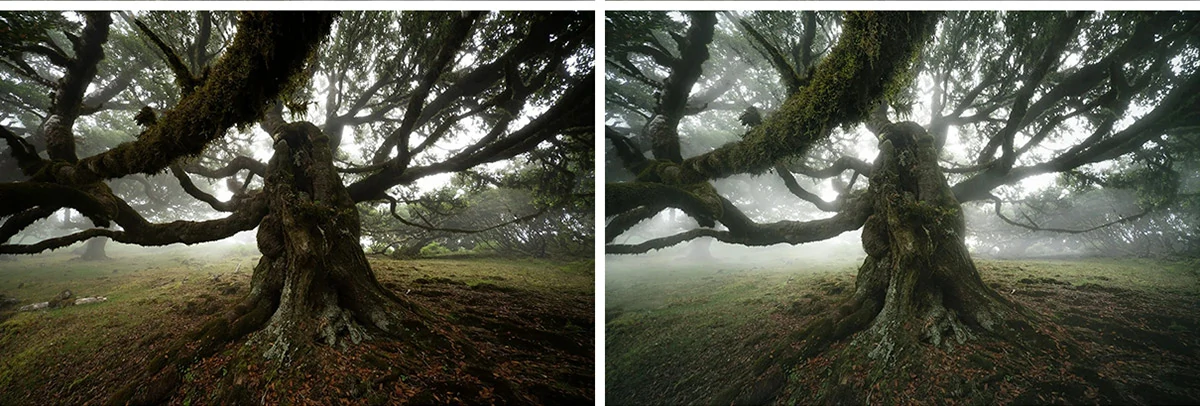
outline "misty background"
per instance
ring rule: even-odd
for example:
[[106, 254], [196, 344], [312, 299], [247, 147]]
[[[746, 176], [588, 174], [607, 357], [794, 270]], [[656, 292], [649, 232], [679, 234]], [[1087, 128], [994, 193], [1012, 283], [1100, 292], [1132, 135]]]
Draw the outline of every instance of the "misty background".
[[[1146, 257], [1192, 255], [1200, 251], [1197, 226], [1200, 222], [1200, 166], [1196, 159], [1172, 161], [1177, 179], [1164, 179], [1138, 158], [1128, 157], [1086, 165], [1073, 171], [1032, 176], [991, 191], [1004, 203], [999, 206], [989, 201], [963, 204], [967, 228], [966, 242], [973, 256], [984, 258], [1074, 258], [1092, 256], [1127, 256]], [[751, 19], [783, 49], [798, 42], [800, 17], [793, 12], [720, 12], [704, 70], [689, 96], [689, 107], [700, 111], [687, 113], [678, 127], [683, 158], [699, 155], [740, 139], [747, 129], [743, 119], [750, 107], [765, 117], [778, 108], [788, 94], [767, 56], [737, 25], [737, 19]], [[815, 260], [859, 262], [864, 256], [858, 230], [819, 243], [749, 247], [699, 240], [643, 254], [606, 256], [608, 270], [656, 264], [743, 264], [749, 267], [789, 266]], [[831, 217], [837, 213], [822, 211], [791, 193], [774, 171], [756, 175], [741, 174], [711, 181], [718, 191], [758, 224], [786, 220], [804, 221]], [[650, 151], [650, 141], [641, 135], [654, 114], [641, 107], [655, 104], [659, 94], [618, 67], [607, 70], [605, 124], [628, 138], [643, 151]], [[878, 153], [876, 137], [861, 124], [848, 128], [837, 128], [805, 157], [786, 160], [785, 167], [823, 168], [839, 156], [848, 155], [872, 164]], [[698, 224], [678, 209], [667, 209], [617, 237], [613, 244], [635, 244], [697, 228]], [[1089, 136], [1092, 127], [1082, 116], [1065, 119], [1063, 130], [1018, 158], [1017, 165], [1030, 165], [1053, 157]], [[968, 167], [986, 139], [977, 128], [950, 126], [941, 158], [944, 167]], [[936, 80], [928, 70], [923, 68], [902, 97], [912, 106], [898, 117], [928, 123]], [[863, 179], [852, 180], [850, 172], [821, 181], [805, 176], [795, 177], [802, 188], [830, 202], [841, 190], [863, 190], [869, 184]], [[812, 47], [819, 53], [831, 49], [842, 29], [838, 12], [817, 12], [819, 25]], [[651, 81], [665, 81], [667, 73], [650, 58], [633, 53], [608, 56], [610, 66], [626, 62], [636, 66]], [[605, 141], [605, 182], [631, 181], [635, 176], [622, 165], [611, 142]], [[1153, 100], [1134, 100], [1115, 128], [1127, 127], [1154, 108]], [[1061, 63], [1065, 72], [1090, 62], [1085, 54], [1069, 51]], [[688, 26], [685, 13], [666, 12], [676, 31]], [[1177, 57], [1167, 67], [1178, 74], [1189, 69], [1184, 57]], [[967, 174], [947, 172], [950, 185], [966, 179]], [[653, 34], [661, 44], [673, 44], [675, 40], [659, 32]], [[1012, 222], [1058, 231], [1035, 231]], [[1019, 132], [1019, 145], [1030, 136]]]

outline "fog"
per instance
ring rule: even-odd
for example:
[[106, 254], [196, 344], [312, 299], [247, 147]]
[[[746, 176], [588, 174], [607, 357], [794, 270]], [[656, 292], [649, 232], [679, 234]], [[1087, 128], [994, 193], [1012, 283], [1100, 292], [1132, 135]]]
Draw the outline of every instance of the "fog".
[[[702, 238], [662, 249], [635, 255], [606, 255], [606, 274], [612, 278], [639, 272], [685, 271], [679, 276], [686, 276], [689, 270], [709, 272], [714, 271], [744, 271], [748, 270], [788, 272], [803, 272], [811, 268], [828, 269], [832, 267], [843, 268], [857, 266], [866, 256], [860, 241], [860, 231], [855, 230], [827, 240], [798, 245], [778, 244], [767, 246], [747, 246], [725, 243], [709, 238]], [[696, 224], [681, 213], [667, 210], [651, 219], [643, 222], [618, 238], [613, 242], [625, 244], [635, 244], [659, 236], [671, 234], [690, 222], [692, 228]]]
[[[239, 233], [226, 239], [190, 245], [179, 243], [162, 246], [142, 246], [107, 240], [104, 250], [109, 259], [118, 261], [135, 257], [189, 258], [203, 261], [228, 259], [233, 257], [260, 256], [255, 239], [257, 228]], [[83, 254], [87, 241], [36, 254], [12, 254], [0, 255], [0, 260], [21, 260], [26, 258], [76, 256]], [[242, 264], [243, 271], [253, 268], [254, 263]], [[22, 237], [19, 235], [12, 240], [19, 241]]]
[[[1043, 173], [1018, 179], [990, 190], [999, 203], [987, 199], [963, 205], [967, 228], [965, 241], [974, 257], [1011, 259], [1095, 256], [1154, 256], [1195, 252], [1198, 246], [1194, 197], [1200, 195], [1200, 168], [1182, 151], [1143, 152], [1085, 164], [1067, 173]], [[701, 155], [744, 137], [750, 125], [740, 119], [750, 106], [768, 117], [782, 104], [786, 92], [766, 53], [734, 23], [734, 18], [762, 17], [754, 22], [774, 29], [776, 22], [787, 26], [770, 33], [773, 41], [797, 49], [799, 28], [789, 25], [800, 19], [785, 15], [779, 22], [764, 13], [737, 12], [719, 15], [701, 74], [690, 91], [689, 107], [699, 106], [679, 120], [678, 141], [683, 158]], [[719, 267], [736, 266], [774, 268], [805, 261], [863, 259], [858, 230], [825, 242], [765, 247], [743, 247], [716, 242], [705, 251], [705, 243], [694, 241], [645, 254], [608, 256], [609, 270], [625, 267]], [[775, 168], [759, 174], [740, 174], [710, 181], [720, 194], [758, 225], [784, 221], [809, 221], [833, 216], [788, 191]], [[646, 156], [651, 158], [648, 122], [658, 114], [659, 93], [650, 94], [636, 77], [618, 69], [607, 77], [606, 125], [627, 137]], [[863, 124], [835, 129], [804, 156], [779, 162], [792, 173], [805, 168], [826, 168], [838, 157], [854, 157], [870, 164], [878, 154], [877, 139]], [[1016, 132], [1016, 141], [1029, 151], [1019, 153], [1016, 165], [1034, 166], [1045, 162], [1082, 143], [1096, 127], [1094, 123], [1070, 114], [1045, 141], [1033, 141], [1034, 127]], [[950, 185], [956, 185], [975, 175], [961, 169], [981, 160], [976, 155], [995, 128], [975, 125], [949, 125], [940, 158], [943, 168], [960, 169], [945, 173]], [[892, 120], [913, 120], [926, 127], [946, 112], [944, 78], [939, 82], [937, 69], [921, 67], [907, 94], [908, 111], [892, 111]], [[636, 244], [697, 229], [700, 225], [681, 211], [669, 209], [618, 235], [611, 244]], [[868, 182], [847, 172], [825, 179], [794, 176], [802, 189], [828, 202], [840, 195], [864, 190]], [[1115, 122], [1115, 129], [1130, 127], [1157, 106], [1135, 97]], [[819, 27], [813, 49], [821, 53], [838, 37], [840, 19], [821, 17], [826, 24]], [[635, 178], [608, 148], [606, 152], [606, 181], [627, 183]], [[653, 80], [663, 81], [672, 71], [649, 60], [632, 57], [629, 61]], [[1062, 69], [1065, 73], [1089, 63], [1082, 48], [1066, 51]], [[1149, 174], [1171, 166], [1177, 180]], [[667, 14], [676, 23], [690, 23], [686, 14]], [[1169, 61], [1170, 70], [1179, 73], [1183, 67], [1176, 58]], [[952, 31], [952, 25], [945, 21], [942, 35]], [[655, 42], [671, 43], [658, 33]], [[1157, 147], [1167, 151], [1168, 144], [1160, 140]], [[979, 61], [992, 60], [984, 53]], [[636, 48], [624, 51], [637, 55]]]
[[860, 245], [855, 244], [860, 235], [857, 231], [846, 233], [836, 239], [794, 246], [786, 244], [758, 247], [750, 247], [723, 243], [715, 240], [708, 248], [709, 258], [696, 253], [703, 250], [703, 239], [639, 255], [606, 255], [606, 272], [611, 276], [617, 276], [631, 272], [653, 272], [669, 270], [728, 270], [732, 271], [753, 270], [788, 272], [804, 272], [807, 266], [821, 265], [823, 269], [829, 266], [850, 266], [861, 262], [866, 256]]

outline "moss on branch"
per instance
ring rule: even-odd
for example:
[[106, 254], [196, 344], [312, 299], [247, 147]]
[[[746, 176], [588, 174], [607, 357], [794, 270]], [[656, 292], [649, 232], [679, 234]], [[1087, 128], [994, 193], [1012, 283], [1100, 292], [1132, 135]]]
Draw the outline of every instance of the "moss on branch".
[[783, 157], [804, 155], [814, 143], [826, 137], [833, 128], [852, 126], [866, 118], [879, 101], [888, 98], [906, 85], [907, 72], [936, 25], [936, 14], [911, 12], [857, 12], [847, 14], [845, 32], [828, 57], [818, 65], [808, 85], [789, 97], [780, 109], [761, 125], [754, 128], [739, 142], [728, 144], [712, 152], [685, 160], [664, 182], [675, 184], [688, 184], [740, 173], [763, 173]]
[[136, 173], [156, 173], [163, 170], [178, 157], [198, 155], [208, 143], [223, 136], [230, 127], [251, 125], [260, 118], [270, 102], [289, 87], [321, 40], [328, 34], [335, 12], [248, 12], [242, 14], [236, 37], [223, 57], [212, 69], [208, 78], [173, 109], [166, 112], [134, 142], [123, 144], [107, 152], [81, 161], [71, 182], [78, 184]]
[[683, 210], [698, 221], [702, 227], [715, 227], [715, 220], [722, 218], [723, 210], [721, 200], [714, 187], [706, 181], [689, 185], [675, 186], [645, 182], [633, 182], [631, 183], [609, 183], [606, 187], [605, 198], [607, 214], [614, 215], [625, 212], [640, 206], [658, 206], [675, 207]]

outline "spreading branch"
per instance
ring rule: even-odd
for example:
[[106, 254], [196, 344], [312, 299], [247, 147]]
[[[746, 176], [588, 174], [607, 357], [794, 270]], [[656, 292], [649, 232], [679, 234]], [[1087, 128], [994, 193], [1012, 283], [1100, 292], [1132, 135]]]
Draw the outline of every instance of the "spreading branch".
[[1111, 226], [1136, 220], [1145, 216], [1152, 211], [1148, 209], [1133, 215], [1121, 217], [1116, 220], [1085, 229], [1070, 229], [1047, 227], [1038, 226], [1030, 217], [1023, 215], [1027, 223], [1022, 223], [1014, 220], [1004, 215], [1001, 210], [1002, 202], [1000, 198], [993, 195], [990, 200], [993, 200], [994, 212], [1001, 220], [1008, 224], [1018, 227], [1035, 231], [1040, 231], [1070, 234], [1077, 234], [1086, 233]]
[[90, 183], [97, 180], [116, 178], [135, 173], [153, 174], [166, 169], [177, 157], [198, 155], [212, 140], [223, 136], [231, 126], [252, 124], [260, 118], [269, 101], [276, 98], [293, 75], [300, 70], [317, 43], [328, 34], [335, 12], [269, 13], [250, 12], [242, 15], [236, 36], [223, 57], [212, 69], [208, 79], [141, 134], [137, 141], [122, 144], [104, 153], [81, 160], [61, 181], [77, 184]]
[[135, 231], [123, 231], [99, 228], [93, 228], [61, 237], [49, 239], [33, 244], [24, 245], [16, 244], [0, 244], [0, 254], [34, 254], [63, 247], [97, 237], [108, 237], [114, 241], [145, 246], [159, 246], [177, 243], [192, 244], [225, 239], [237, 233], [255, 228], [267, 213], [265, 204], [256, 201], [253, 206], [245, 210], [240, 210], [222, 219], [202, 221], [178, 221], [160, 224], [147, 224]]
[[[780, 109], [762, 124], [750, 130], [741, 141], [729, 144], [708, 153], [685, 160], [674, 172], [662, 180], [669, 183], [686, 184], [743, 173], [760, 173], [771, 168], [782, 158], [803, 155], [819, 140], [823, 139], [837, 126], [860, 122], [885, 94], [885, 90], [908, 66], [909, 62], [931, 35], [937, 19], [934, 13], [874, 13], [852, 13], [847, 16], [845, 31], [832, 51], [817, 67], [808, 86], [788, 98]], [[872, 49], [862, 48], [861, 43], [880, 44]]]

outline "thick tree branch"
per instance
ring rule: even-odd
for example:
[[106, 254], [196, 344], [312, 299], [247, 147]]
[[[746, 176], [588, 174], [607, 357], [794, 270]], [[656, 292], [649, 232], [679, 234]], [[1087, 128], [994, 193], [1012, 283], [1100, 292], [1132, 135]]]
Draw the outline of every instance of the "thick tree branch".
[[75, 51], [76, 55], [57, 87], [50, 114], [43, 125], [43, 130], [46, 141], [46, 151], [50, 159], [74, 162], [78, 160], [73, 131], [74, 124], [81, 112], [84, 93], [96, 74], [98, 65], [105, 55], [102, 46], [107, 40], [109, 28], [112, 21], [108, 12], [90, 12], [85, 14], [86, 25]]
[[[830, 55], [819, 64], [809, 85], [787, 99], [782, 107], [765, 122], [751, 130], [740, 142], [732, 143], [700, 156], [690, 158], [670, 170], [660, 172], [659, 177], [666, 183], [686, 184], [743, 173], [762, 173], [784, 157], [804, 155], [816, 141], [825, 138], [834, 127], [861, 121], [884, 95], [886, 89], [908, 68], [909, 62], [931, 35], [937, 19], [934, 13], [903, 13], [866, 12], [848, 14], [845, 31]], [[880, 44], [869, 49], [862, 47], [863, 43]]]
[[[793, 66], [787, 60], [783, 52], [771, 42], [747, 21], [738, 17], [730, 11], [725, 14], [734, 19], [741, 28], [748, 34], [758, 47], [767, 58], [783, 80], [789, 95], [798, 92], [804, 85], [804, 81], [801, 76]], [[811, 35], [816, 33], [809, 33], [807, 30], [805, 35], [811, 45]]]
[[133, 23], [151, 42], [162, 54], [164, 59], [173, 73], [176, 79], [176, 83], [179, 87], [181, 92], [181, 96], [185, 96], [191, 93], [195, 87], [199, 85], [199, 79], [194, 76], [180, 56], [143, 22], [139, 19], [132, 17], [125, 13], [121, 13], [122, 16]]
[[66, 246], [97, 237], [108, 237], [117, 242], [147, 246], [158, 246], [176, 243], [192, 244], [223, 239], [242, 231], [250, 230], [257, 226], [267, 212], [265, 204], [256, 200], [253, 204], [222, 219], [203, 221], [178, 221], [160, 224], [148, 224], [136, 230], [120, 231], [109, 229], [91, 229], [61, 237], [45, 240], [34, 244], [26, 245], [6, 244], [0, 245], [0, 254], [33, 254]]
[[708, 45], [712, 41], [716, 19], [714, 12], [695, 12], [690, 14], [692, 22], [687, 32], [686, 39], [681, 45], [681, 57], [668, 67], [671, 73], [665, 82], [660, 100], [655, 112], [656, 114], [647, 125], [645, 131], [652, 144], [652, 152], [655, 158], [675, 162], [682, 162], [681, 150], [677, 128], [684, 115], [692, 88], [701, 75], [703, 63], [709, 58]]
[[1200, 119], [1200, 97], [1195, 97], [1200, 91], [1200, 73], [1182, 80], [1160, 101], [1156, 108], [1122, 130], [1106, 137], [1109, 127], [1101, 126], [1086, 139], [1048, 161], [1034, 165], [1018, 167], [1006, 171], [993, 167], [953, 186], [956, 198], [962, 202], [989, 199], [991, 190], [1001, 185], [1009, 184], [1038, 174], [1068, 171], [1087, 164], [1109, 160], [1134, 151], [1150, 140], [1163, 134], [1175, 127], [1188, 126]]
[[99, 224], [108, 225], [108, 219], [115, 217], [116, 208], [106, 205], [85, 192], [69, 187], [55, 184], [38, 182], [19, 182], [17, 183], [0, 183], [0, 217], [13, 215], [32, 208], [41, 206], [58, 208], [65, 207], [73, 208]]
[[135, 75], [141, 72], [140, 66], [134, 66], [121, 72], [119, 76], [108, 84], [102, 89], [93, 94], [89, 95], [82, 101], [83, 105], [81, 111], [81, 115], [89, 115], [103, 110], [108, 102], [113, 98], [129, 87]]
[[543, 114], [533, 119], [525, 126], [497, 139], [483, 139], [454, 156], [443, 161], [425, 166], [408, 168], [404, 166], [384, 165], [382, 169], [346, 188], [356, 202], [382, 199], [387, 189], [393, 186], [410, 183], [423, 177], [441, 173], [460, 171], [482, 164], [508, 159], [531, 150], [540, 143], [558, 135], [573, 131], [591, 131], [594, 100], [594, 73], [590, 73], [579, 81], [579, 85], [573, 86]]
[[237, 156], [228, 162], [226, 166], [216, 169], [210, 169], [198, 163], [192, 163], [187, 165], [183, 168], [186, 172], [202, 176], [208, 178], [223, 178], [236, 175], [240, 171], [245, 170], [260, 177], [265, 177], [267, 168], [266, 164], [249, 157], [241, 156]]
[[639, 207], [614, 216], [605, 226], [605, 242], [610, 243], [618, 236], [624, 233], [637, 224], [654, 216], [666, 208], [665, 204], [654, 207], [648, 206]]
[[51, 63], [60, 67], [67, 68], [72, 64], [72, 60], [58, 49], [54, 49], [44, 45], [36, 44], [21, 47], [17, 50], [43, 56]]
[[722, 204], [715, 190], [709, 183], [705, 182], [684, 187], [652, 183], [607, 183], [605, 194], [605, 208], [607, 216], [615, 216], [643, 206], [654, 208], [674, 207], [682, 210], [695, 219], [704, 227], [714, 227], [716, 219], [720, 219], [724, 213]]
[[831, 212], [835, 212], [839, 211], [841, 205], [839, 201], [828, 202], [816, 195], [802, 188], [798, 183], [788, 168], [781, 164], [777, 164], [774, 169], [784, 182], [785, 185], [792, 194], [801, 199], [812, 203], [821, 210]]
[[229, 212], [234, 210], [234, 205], [229, 202], [222, 202], [214, 196], [203, 191], [196, 187], [187, 174], [179, 164], [172, 164], [169, 169], [173, 175], [179, 182], [184, 191], [193, 197], [208, 204], [213, 209], [217, 211]]
[[638, 150], [629, 139], [621, 134], [610, 126], [605, 126], [605, 137], [612, 142], [617, 155], [625, 167], [636, 174], [646, 167], [647, 160], [641, 151]]
[[43, 168], [48, 163], [39, 156], [34, 146], [22, 138], [13, 133], [6, 126], [0, 126], [0, 138], [3, 138], [8, 144], [10, 154], [17, 160], [18, 166], [26, 176], [32, 176]]
[[137, 173], [155, 173], [164, 169], [178, 157], [197, 155], [213, 140], [223, 136], [233, 125], [248, 125], [258, 120], [267, 106], [267, 102], [276, 98], [294, 74], [299, 72], [314, 47], [327, 35], [335, 13], [324, 12], [249, 12], [243, 14], [236, 36], [223, 57], [212, 69], [208, 80], [166, 113], [134, 142], [126, 143], [104, 153], [82, 160], [68, 173], [57, 174], [66, 182], [80, 184]]
[[870, 198], [860, 198], [850, 203], [845, 210], [831, 218], [801, 222], [793, 221], [784, 221], [754, 226], [752, 232], [736, 233], [729, 231], [720, 231], [708, 228], [695, 229], [671, 236], [654, 239], [638, 244], [606, 244], [606, 254], [637, 254], [668, 247], [700, 237], [712, 237], [723, 242], [751, 246], [761, 246], [785, 243], [793, 245], [829, 239], [846, 232], [861, 228], [871, 213]]
[[50, 205], [45, 205], [27, 209], [15, 214], [8, 218], [0, 228], [0, 243], [6, 242], [12, 237], [30, 225], [53, 214], [60, 208]]
[[788, 170], [813, 178], [827, 178], [839, 176], [845, 171], [850, 170], [864, 177], [870, 177], [872, 173], [872, 164], [857, 158], [850, 156], [841, 156], [828, 167], [823, 169], [818, 169], [812, 168], [806, 165], [793, 165], [788, 167]]
[[406, 108], [400, 127], [387, 136], [372, 160], [376, 164], [386, 161], [390, 156], [392, 149], [398, 147], [401, 152], [397, 160], [400, 165], [406, 165], [410, 158], [407, 143], [411, 132], [419, 125], [418, 120], [421, 116], [423, 109], [431, 107], [424, 105], [430, 91], [462, 47], [469, 34], [474, 23], [481, 13], [473, 12], [455, 20], [447, 37], [442, 40], [442, 45], [436, 58], [430, 63], [425, 66], [426, 70], [416, 88], [409, 97], [409, 102]]
[[1010, 108], [1010, 113], [1004, 128], [994, 135], [978, 158], [978, 162], [984, 162], [993, 158], [996, 148], [1002, 147], [1000, 165], [1006, 169], [1010, 167], [1017, 160], [1013, 145], [1015, 134], [1022, 128], [1022, 124], [1030, 113], [1029, 108], [1030, 100], [1046, 76], [1058, 63], [1068, 43], [1074, 39], [1075, 30], [1078, 24], [1088, 13], [1077, 12], [1068, 16], [1065, 21], [1057, 25], [1057, 30], [1052, 33], [1047, 46], [1042, 52], [1040, 60], [1032, 68], [1022, 80], [1024, 86], [1016, 91], [1014, 102]]

